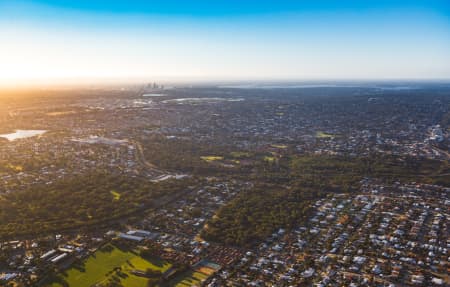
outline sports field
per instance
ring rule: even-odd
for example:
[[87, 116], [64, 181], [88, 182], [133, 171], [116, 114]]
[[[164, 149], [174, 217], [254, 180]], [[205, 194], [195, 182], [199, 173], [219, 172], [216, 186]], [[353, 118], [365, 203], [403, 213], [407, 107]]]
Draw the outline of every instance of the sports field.
[[316, 137], [319, 138], [331, 138], [335, 137], [335, 135], [327, 133], [320, 131], [319, 130], [316, 134]]
[[184, 273], [183, 273], [179, 275], [170, 281], [167, 285], [167, 286], [174, 287], [182, 287], [197, 286], [201, 286], [202, 281], [203, 281], [209, 277], [209, 276], [200, 272], [196, 272], [191, 271]]
[[174, 287], [201, 286], [201, 283], [221, 268], [220, 265], [206, 260], [202, 260], [202, 261], [196, 264], [193, 268], [193, 270], [182, 273], [177, 276], [169, 282], [168, 282], [167, 286]]
[[135, 287], [146, 286], [148, 279], [143, 277], [134, 276], [131, 272], [133, 270], [140, 270], [144, 271], [150, 269], [163, 272], [172, 266], [170, 264], [161, 260], [155, 259], [150, 260], [140, 257], [137, 252], [131, 251], [125, 251], [109, 244], [97, 251], [82, 263], [74, 266], [58, 276], [56, 280], [48, 286], [55, 287], [61, 287], [65, 286], [74, 287], [89, 287], [95, 284], [102, 283], [106, 283], [114, 280], [124, 286], [131, 287]]

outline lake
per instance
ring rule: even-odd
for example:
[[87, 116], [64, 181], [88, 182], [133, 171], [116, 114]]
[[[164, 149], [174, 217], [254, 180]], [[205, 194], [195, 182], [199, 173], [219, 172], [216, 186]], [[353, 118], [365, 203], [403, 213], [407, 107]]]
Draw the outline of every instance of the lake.
[[144, 94], [141, 96], [146, 97], [162, 97], [167, 96], [167, 94], [157, 93], [151, 93], [147, 94]]
[[27, 138], [36, 136], [44, 134], [44, 133], [48, 131], [45, 130], [17, 130], [13, 133], [5, 134], [1, 134], [0, 137], [8, 139], [9, 141], [13, 141], [19, 139]]

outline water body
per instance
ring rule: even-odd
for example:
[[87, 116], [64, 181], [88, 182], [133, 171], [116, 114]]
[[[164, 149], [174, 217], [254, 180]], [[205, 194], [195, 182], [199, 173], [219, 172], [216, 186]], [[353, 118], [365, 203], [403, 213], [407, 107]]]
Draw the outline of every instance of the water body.
[[188, 177], [188, 175], [184, 174], [174, 174], [176, 175], [170, 174], [165, 174], [167, 175], [162, 175], [158, 177], [151, 181], [154, 182], [159, 182], [164, 181], [170, 179], [175, 179], [177, 180], [182, 179]]
[[405, 85], [401, 86], [389, 85], [377, 85], [363, 84], [359, 85], [345, 84], [296, 84], [274, 85], [252, 84], [244, 84], [240, 85], [226, 85], [218, 86], [218, 88], [246, 89], [297, 89], [320, 88], [364, 88], [368, 89], [391, 90], [411, 90], [418, 89], [421, 87], [417, 85]]
[[218, 88], [223, 88], [244, 89], [289, 89], [310, 88], [342, 88], [340, 87], [347, 88], [358, 88], [363, 86], [353, 85], [347, 85], [325, 84], [303, 84], [295, 85], [291, 84], [281, 85], [273, 85], [251, 84], [243, 84], [241, 85], [226, 85], [218, 86]]
[[13, 133], [5, 134], [1, 134], [0, 137], [5, 138], [10, 141], [37, 136], [44, 134], [44, 133], [48, 131], [44, 130], [17, 130]]
[[89, 144], [97, 144], [116, 145], [127, 144], [128, 142], [127, 140], [123, 140], [108, 138], [96, 136], [90, 136], [90, 137], [83, 139], [74, 139], [71, 141]]
[[245, 100], [242, 98], [179, 98], [177, 99], [171, 99], [162, 101], [162, 103], [189, 103], [187, 104], [194, 103], [209, 103], [228, 102], [236, 102]]
[[167, 96], [167, 94], [157, 93], [152, 93], [148, 94], [144, 94], [141, 96], [146, 97], [162, 97]]

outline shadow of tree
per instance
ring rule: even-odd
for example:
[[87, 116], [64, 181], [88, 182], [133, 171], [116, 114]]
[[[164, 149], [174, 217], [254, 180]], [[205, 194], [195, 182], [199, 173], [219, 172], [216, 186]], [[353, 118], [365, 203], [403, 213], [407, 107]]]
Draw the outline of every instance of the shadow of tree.
[[54, 283], [59, 284], [64, 287], [70, 287], [68, 283], [63, 277], [59, 276], [54, 276], [56, 277], [52, 278], [51, 282]]

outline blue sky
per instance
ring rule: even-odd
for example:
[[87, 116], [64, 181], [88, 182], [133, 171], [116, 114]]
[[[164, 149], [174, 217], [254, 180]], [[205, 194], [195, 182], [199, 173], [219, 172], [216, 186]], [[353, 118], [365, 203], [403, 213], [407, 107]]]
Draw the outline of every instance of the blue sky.
[[0, 0], [0, 82], [41, 81], [61, 81], [69, 79], [118, 79], [127, 80], [157, 78], [165, 79], [228, 80], [278, 79], [283, 80], [323, 79], [450, 79], [450, 1], [395, 1], [362, 1], [260, 1], [207, 1], [203, 0], [183, 1], [92, 1], [45, 0], [41, 1]]
[[363, 1], [359, 0], [355, 1], [343, 0], [316, 0], [312, 1], [298, 0], [278, 0], [274, 1], [262, 0], [217, 0], [213, 1], [209, 0], [167, 0], [163, 1], [139, 0], [118, 1], [110, 0], [53, 0], [31, 1], [20, 1], [14, 0], [5, 2], [12, 2], [33, 3], [66, 9], [74, 9], [82, 11], [118, 13], [117, 14], [131, 13], [154, 14], [177, 15], [188, 15], [198, 17], [205, 17], [237, 15], [271, 14], [276, 13], [310, 11], [359, 11], [361, 12], [376, 9], [399, 9], [403, 10], [414, 9], [425, 9], [448, 14], [450, 5], [448, 1], [442, 0], [367, 0]]

